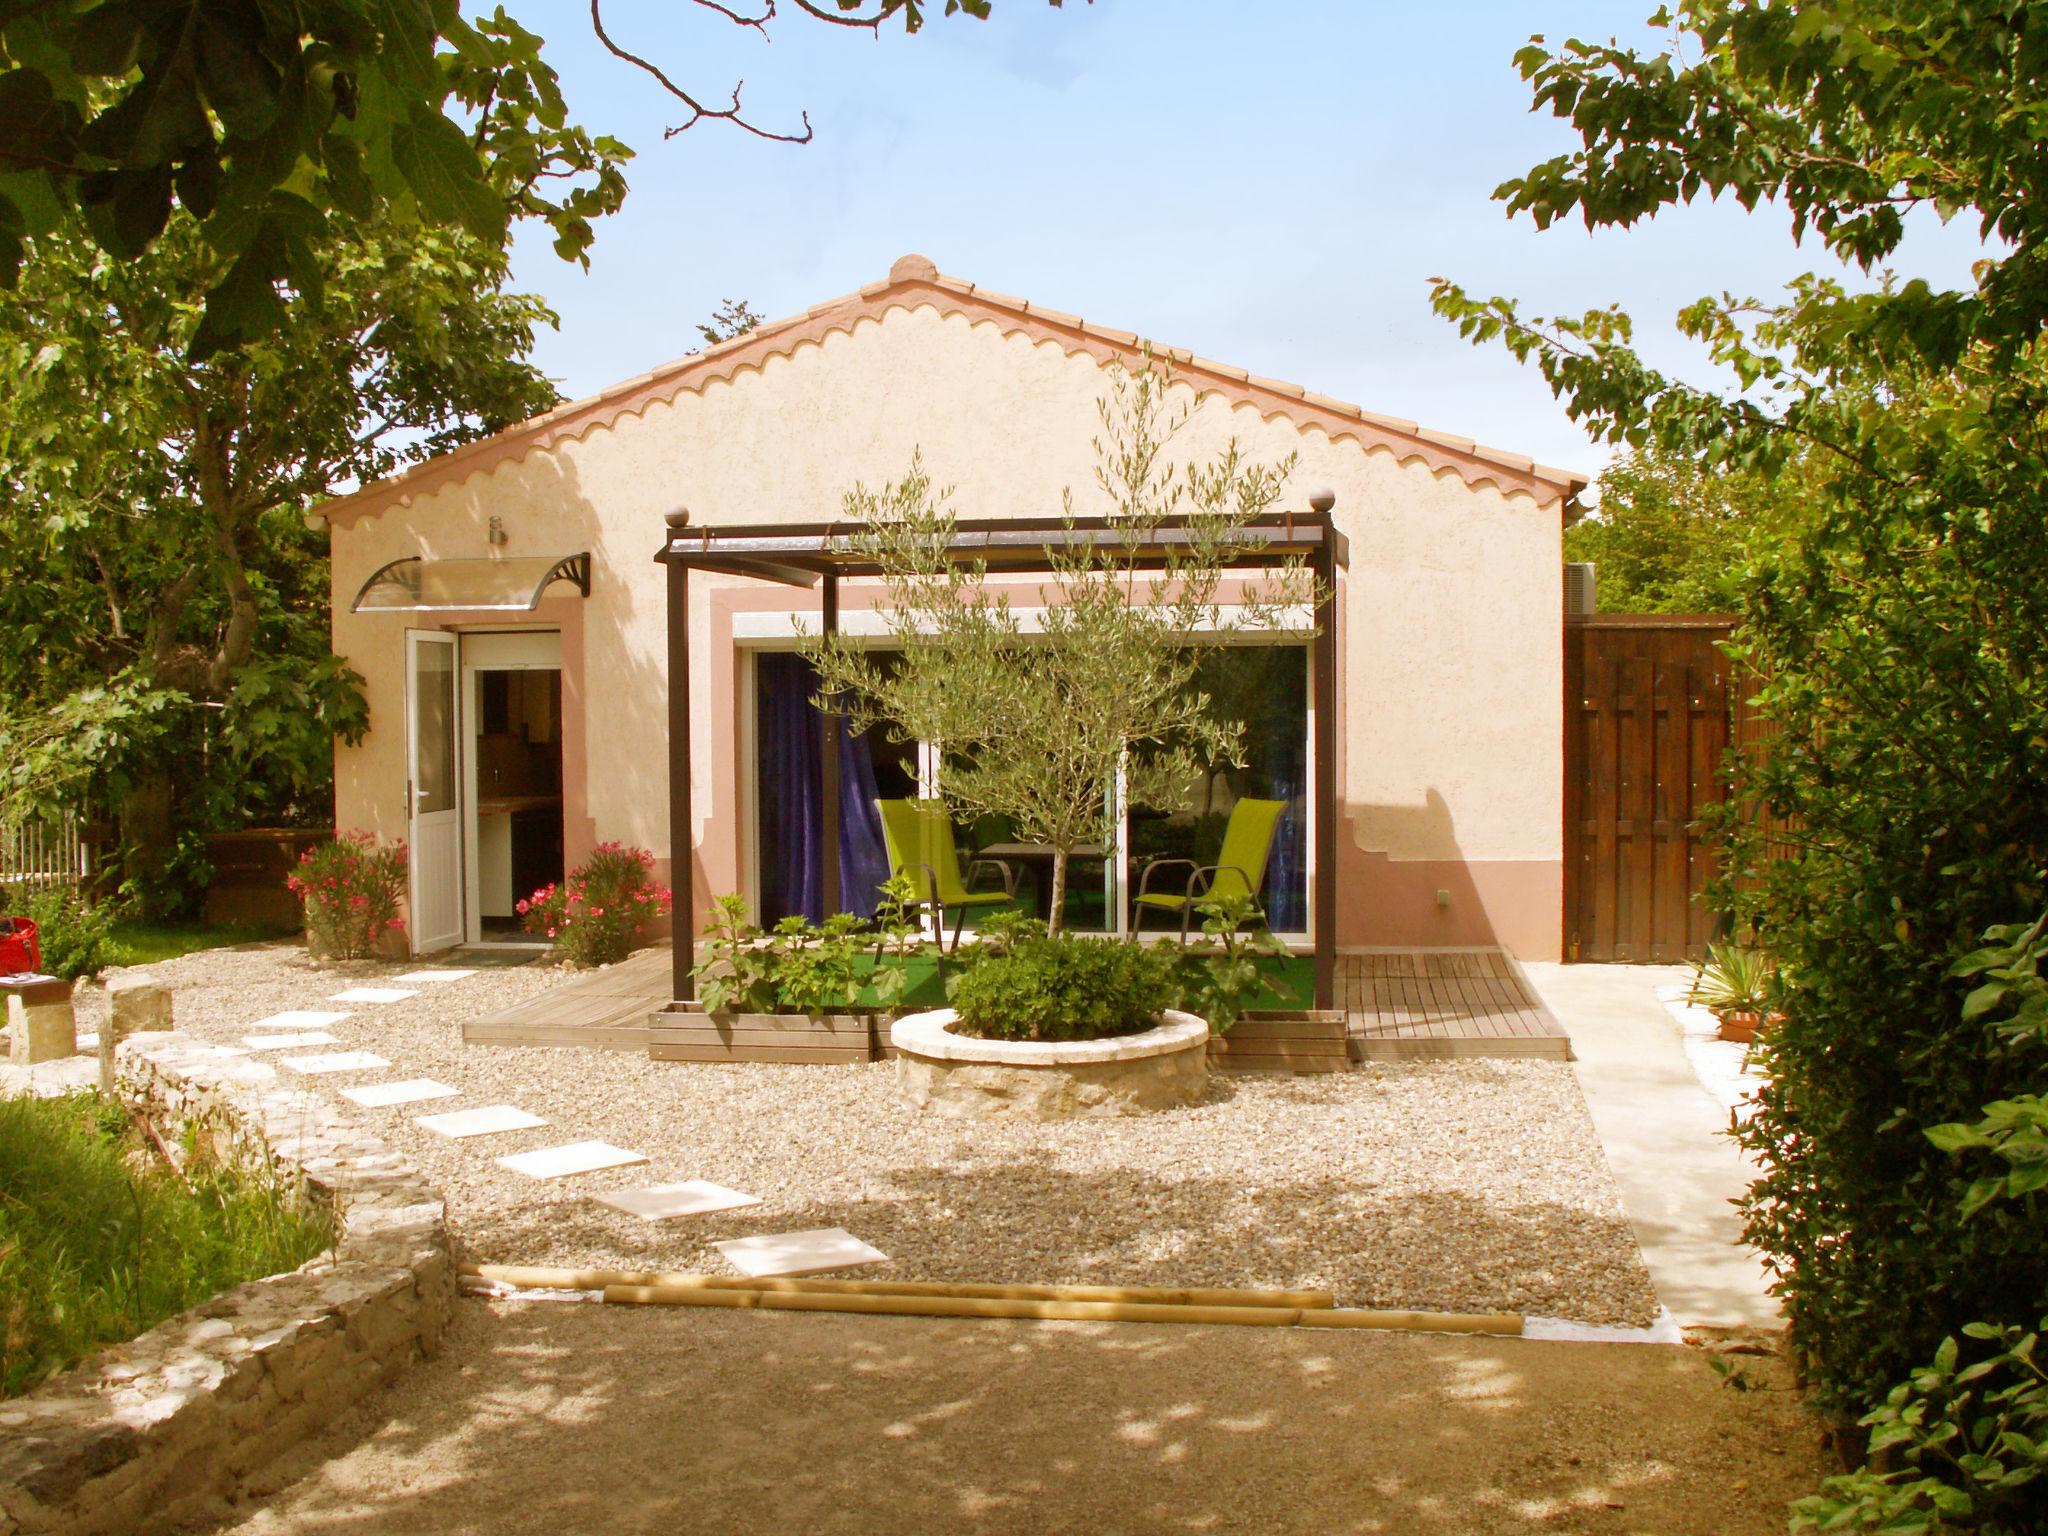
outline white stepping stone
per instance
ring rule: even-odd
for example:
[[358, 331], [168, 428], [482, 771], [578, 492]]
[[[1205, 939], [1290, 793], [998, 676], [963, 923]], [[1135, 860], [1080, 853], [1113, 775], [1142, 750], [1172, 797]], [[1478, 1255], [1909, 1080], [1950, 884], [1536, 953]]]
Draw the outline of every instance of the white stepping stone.
[[280, 1058], [280, 1064], [302, 1073], [318, 1074], [388, 1068], [392, 1064], [385, 1058], [367, 1051], [355, 1051]]
[[601, 1141], [585, 1141], [496, 1158], [496, 1164], [538, 1178], [555, 1178], [647, 1162], [645, 1155], [623, 1149]]
[[405, 973], [393, 978], [397, 982], [415, 984], [430, 984], [457, 981], [478, 974], [475, 969], [449, 968], [428, 968]]
[[386, 1003], [402, 1001], [417, 996], [417, 990], [389, 987], [362, 986], [348, 989], [332, 995], [330, 1000], [336, 1001], [362, 1003]]
[[759, 1198], [703, 1179], [619, 1191], [594, 1197], [598, 1203], [644, 1220], [655, 1221], [690, 1215], [709, 1213], [761, 1203]]
[[747, 1276], [758, 1277], [811, 1274], [887, 1261], [887, 1256], [840, 1227], [754, 1236], [717, 1242], [712, 1245]]
[[429, 1079], [413, 1079], [341, 1089], [341, 1096], [363, 1107], [380, 1108], [459, 1095], [460, 1090]]
[[348, 1018], [349, 1014], [345, 1011], [289, 1010], [259, 1020], [248, 1026], [253, 1030], [278, 1030], [285, 1031], [325, 1029]]
[[302, 1032], [271, 1035], [251, 1035], [243, 1037], [243, 1044], [253, 1050], [258, 1051], [289, 1048], [301, 1048], [340, 1043], [337, 1037], [323, 1029]]
[[456, 1139], [544, 1126], [548, 1124], [546, 1120], [510, 1105], [502, 1104], [453, 1112], [414, 1117], [417, 1124], [440, 1135]]

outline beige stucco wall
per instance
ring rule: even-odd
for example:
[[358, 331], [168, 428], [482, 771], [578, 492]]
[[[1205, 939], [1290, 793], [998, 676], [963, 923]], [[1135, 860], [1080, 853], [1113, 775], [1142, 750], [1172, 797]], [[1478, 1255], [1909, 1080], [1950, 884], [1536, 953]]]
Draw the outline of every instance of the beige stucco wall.
[[[667, 853], [664, 572], [654, 561], [666, 513], [685, 505], [698, 525], [833, 519], [850, 484], [899, 478], [917, 449], [962, 517], [1046, 516], [1071, 486], [1081, 513], [1096, 511], [1091, 444], [1104, 376], [1093, 358], [928, 306], [872, 319], [572, 441], [427, 493], [418, 502], [334, 528], [335, 645], [368, 679], [372, 730], [362, 745], [337, 751], [337, 821], [395, 836], [404, 832], [402, 615], [349, 616], [347, 604], [376, 565], [409, 554], [484, 556], [487, 518], [501, 516], [513, 555], [593, 550], [591, 598], [551, 598], [541, 622], [570, 613], [583, 663], [578, 695], [588, 780], [587, 824], [570, 826], [570, 856], [594, 838], [619, 838]], [[1561, 517], [1559, 507], [1308, 429], [1212, 394], [1195, 405], [1174, 456], [1207, 458], [1234, 436], [1255, 459], [1300, 455], [1287, 504], [1304, 506], [1309, 488], [1328, 485], [1351, 550], [1343, 591], [1340, 940], [1343, 945], [1503, 942], [1525, 957], [1554, 956], [1559, 926], [1562, 794]], [[788, 603], [784, 591], [713, 576], [693, 578], [693, 750], [699, 889], [731, 889], [739, 881], [739, 731], [731, 634], [733, 609]]]

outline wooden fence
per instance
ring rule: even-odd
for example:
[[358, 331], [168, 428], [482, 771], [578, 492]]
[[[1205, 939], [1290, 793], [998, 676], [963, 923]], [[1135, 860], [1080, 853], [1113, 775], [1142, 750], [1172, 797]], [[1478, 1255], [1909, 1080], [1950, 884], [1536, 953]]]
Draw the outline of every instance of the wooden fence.
[[1715, 916], [1700, 897], [1716, 866], [1714, 849], [1695, 825], [1701, 813], [1727, 795], [1721, 768], [1731, 737], [1730, 663], [1717, 647], [1733, 626], [1728, 616], [1592, 615], [1568, 617], [1565, 632], [1566, 725], [1564, 947], [1567, 960], [1675, 962], [1701, 958], [1715, 931]]
[[56, 887], [77, 888], [91, 877], [91, 849], [83, 838], [81, 822], [75, 815], [66, 815], [53, 822], [31, 822], [13, 830], [0, 829], [0, 902]]

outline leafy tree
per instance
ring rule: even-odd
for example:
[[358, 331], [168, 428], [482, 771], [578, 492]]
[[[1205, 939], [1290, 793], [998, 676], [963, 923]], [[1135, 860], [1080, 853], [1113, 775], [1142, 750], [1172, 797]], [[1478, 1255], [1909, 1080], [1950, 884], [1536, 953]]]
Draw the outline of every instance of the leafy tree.
[[[1776, 302], [1706, 297], [1679, 316], [1741, 386], [1735, 394], [1652, 370], [1630, 346], [1630, 319], [1616, 308], [1546, 322], [1440, 281], [1434, 305], [1475, 340], [1499, 340], [1538, 366], [1572, 414], [1598, 437], [1696, 462], [1707, 475], [1801, 467], [1799, 535], [1757, 559], [1743, 585], [1739, 650], [1768, 680], [1758, 698], [1780, 735], [1737, 781], [1735, 869], [1755, 879], [1744, 905], [1780, 961], [1785, 1019], [1765, 1047], [1772, 1079], [1740, 1137], [1765, 1168], [1747, 1202], [1748, 1234], [1776, 1268], [1793, 1335], [1824, 1405], [1859, 1412], [1971, 1323], [1991, 1323], [1980, 1344], [2048, 1313], [2048, 1242], [2035, 1220], [1964, 1216], [1967, 1177], [1925, 1137], [2037, 1082], [2040, 1050], [1957, 1027], [1952, 960], [2009, 911], [2040, 907], [2048, 844], [2048, 466], [2048, 353], [2037, 125], [2048, 110], [2048, 21], [2032, 6], [1983, 0], [1693, 0], [1655, 19], [1677, 33], [1669, 53], [1539, 39], [1517, 57], [1539, 103], [1573, 125], [1582, 147], [1503, 185], [1497, 196], [1543, 224], [1574, 214], [1591, 226], [1625, 225], [1703, 194], [1786, 211], [1795, 233], [1868, 270], [1897, 251], [1911, 209], [1970, 219], [1992, 242], [1966, 285], [1801, 277]], [[1751, 832], [1765, 814], [1789, 825], [1792, 857], [1766, 864]]]
[[[948, 500], [916, 459], [904, 480], [875, 491], [859, 486], [845, 498], [847, 516], [861, 524], [860, 546], [881, 568], [898, 663], [886, 668], [844, 637], [814, 639], [804, 648], [821, 677], [821, 694], [844, 700], [857, 730], [881, 723], [899, 740], [941, 742], [948, 756], [941, 791], [964, 817], [1008, 817], [1018, 836], [1053, 847], [1052, 926], [1059, 931], [1071, 855], [1081, 845], [1113, 843], [1119, 785], [1130, 803], [1166, 803], [1216, 761], [1238, 761], [1242, 727], [1218, 717], [1196, 680], [1201, 652], [1186, 637], [1208, 629], [1220, 640], [1241, 629], [1270, 627], [1313, 594], [1304, 568], [1288, 564], [1239, 599], [1235, 614], [1216, 606], [1230, 554], [1247, 545], [1246, 528], [1275, 504], [1294, 463], [1251, 464], [1233, 443], [1208, 464], [1175, 464], [1165, 457], [1187, 409], [1168, 407], [1168, 375], [1150, 365], [1133, 374], [1118, 370], [1100, 411], [1096, 477], [1115, 537], [1048, 550], [1042, 635], [1031, 635], [982, 562], [956, 563], [945, 554], [956, 525]], [[1187, 519], [1187, 541], [1156, 562], [1145, 555], [1147, 543], [1174, 516]], [[1077, 528], [1071, 491], [1064, 523]]]
[[708, 321], [700, 323], [697, 328], [706, 345], [717, 345], [752, 332], [765, 322], [766, 318], [755, 312], [747, 301], [727, 298], [721, 301]]
[[1600, 475], [1598, 508], [1565, 531], [1565, 558], [1598, 565], [1599, 603], [1603, 611], [1657, 613], [1729, 612], [1737, 605], [1744, 565], [1753, 545], [1778, 533], [1786, 519], [1786, 501], [1797, 498], [1789, 476], [1774, 481], [1751, 475], [1703, 474], [1695, 461], [1664, 455], [1654, 448], [1626, 451]]
[[537, 299], [505, 293], [506, 253], [459, 232], [368, 224], [316, 247], [323, 285], [318, 308], [265, 339], [193, 362], [190, 348], [224, 259], [182, 215], [141, 258], [116, 261], [75, 230], [37, 236], [17, 290], [0, 294], [0, 492], [0, 633], [0, 691], [14, 720], [0, 732], [0, 768], [11, 805], [91, 774], [117, 802], [130, 874], [153, 886], [174, 869], [181, 835], [263, 814], [320, 813], [331, 766], [331, 734], [358, 734], [365, 721], [355, 678], [328, 650], [325, 551], [302, 522], [306, 508], [340, 489], [534, 414], [555, 402], [554, 388], [526, 361], [535, 324], [553, 320]]
[[[455, 0], [193, 0], [171, 5], [128, 0], [10, 0], [0, 6], [0, 281], [20, 268], [29, 235], [50, 233], [81, 212], [103, 251], [125, 260], [140, 255], [168, 226], [174, 206], [191, 215], [222, 262], [191, 343], [199, 355], [260, 337], [284, 323], [278, 284], [316, 292], [322, 268], [317, 252], [331, 216], [462, 231], [485, 244], [502, 240], [512, 218], [545, 218], [565, 259], [586, 260], [594, 220], [623, 199], [625, 147], [571, 125], [540, 39], [500, 8], [478, 21], [461, 16]], [[646, 72], [690, 113], [669, 137], [709, 119], [766, 137], [808, 143], [812, 130], [771, 132], [746, 118], [735, 86], [728, 105], [685, 86], [611, 38], [598, 0], [591, 0], [592, 27], [609, 52]], [[916, 33], [935, 0], [793, 0], [797, 10], [818, 22], [875, 32], [893, 21]], [[711, 0], [691, 0], [702, 11], [767, 35], [777, 0], [752, 13]], [[943, 14], [987, 18], [991, 0], [944, 0]]]

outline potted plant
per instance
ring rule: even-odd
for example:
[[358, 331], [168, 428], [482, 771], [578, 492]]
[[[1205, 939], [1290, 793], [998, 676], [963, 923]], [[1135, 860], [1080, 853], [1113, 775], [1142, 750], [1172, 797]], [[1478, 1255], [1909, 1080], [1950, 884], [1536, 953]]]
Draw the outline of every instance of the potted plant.
[[1213, 1067], [1233, 1072], [1278, 1071], [1300, 1073], [1344, 1071], [1350, 1068], [1347, 1017], [1343, 1010], [1254, 1008], [1253, 1004], [1265, 997], [1293, 1001], [1296, 992], [1278, 972], [1277, 962], [1288, 958], [1288, 948], [1261, 923], [1251, 924], [1255, 904], [1242, 895], [1226, 895], [1199, 902], [1203, 937], [1180, 947], [1175, 959], [1182, 1008], [1207, 1019], [1211, 1027], [1210, 1056]]
[[1776, 1016], [1769, 1012], [1775, 967], [1762, 951], [1736, 944], [1710, 944], [1707, 960], [1698, 968], [1689, 997], [1711, 1011], [1719, 1022], [1718, 1036], [1721, 1040], [1746, 1044], [1753, 1040], [1759, 1027]]
[[1177, 1008], [1180, 996], [1173, 950], [1109, 937], [1054, 933], [1036, 919], [1016, 919], [972, 946], [950, 988], [953, 1006], [912, 1015], [893, 1024], [900, 1100], [915, 1110], [959, 1118], [990, 1116], [1053, 1119], [1141, 1114], [1199, 1103], [1206, 1088], [1208, 1024]]

